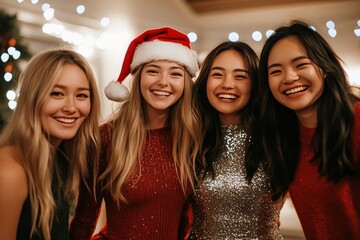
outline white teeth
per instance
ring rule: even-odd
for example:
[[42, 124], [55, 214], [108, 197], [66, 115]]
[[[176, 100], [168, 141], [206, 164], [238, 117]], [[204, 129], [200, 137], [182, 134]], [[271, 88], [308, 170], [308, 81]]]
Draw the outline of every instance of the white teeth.
[[288, 94], [292, 94], [303, 91], [307, 89], [308, 88], [304, 86], [301, 86], [291, 89], [285, 91], [285, 94], [290, 95]]
[[171, 94], [169, 92], [159, 91], [153, 90], [155, 91], [151, 91], [156, 95], [163, 96], [168, 96]]
[[238, 97], [236, 95], [228, 94], [218, 94], [218, 97], [221, 98], [231, 99], [235, 99]]
[[56, 120], [64, 123], [71, 123], [75, 122], [76, 119], [74, 118], [68, 119], [70, 118], [56, 118]]

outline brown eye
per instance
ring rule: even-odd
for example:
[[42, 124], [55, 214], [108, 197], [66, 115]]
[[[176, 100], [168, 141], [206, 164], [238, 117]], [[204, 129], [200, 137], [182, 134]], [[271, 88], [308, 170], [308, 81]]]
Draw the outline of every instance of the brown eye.
[[84, 99], [89, 98], [89, 95], [87, 94], [81, 93], [76, 96], [79, 98], [83, 98]]
[[222, 77], [223, 76], [222, 73], [218, 72], [214, 72], [210, 75], [213, 77]]
[[236, 74], [235, 79], [239, 79], [239, 80], [243, 79], [247, 79], [247, 76], [245, 75], [237, 75]]
[[62, 92], [56, 91], [54, 91], [49, 94], [52, 96], [62, 96], [63, 95]]
[[298, 68], [306, 67], [307, 64], [308, 66], [308, 63], [301, 63], [296, 66]]
[[174, 72], [170, 74], [172, 75], [170, 76], [177, 77], [181, 77], [184, 75], [180, 72]]
[[282, 72], [279, 70], [272, 70], [274, 71], [269, 71], [268, 74], [271, 75], [279, 74]]

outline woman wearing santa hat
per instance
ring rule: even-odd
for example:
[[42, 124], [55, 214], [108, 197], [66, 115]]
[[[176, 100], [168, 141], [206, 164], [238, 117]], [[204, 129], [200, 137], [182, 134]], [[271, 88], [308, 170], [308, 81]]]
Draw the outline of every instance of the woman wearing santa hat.
[[[146, 31], [134, 39], [129, 45], [118, 80], [109, 84], [105, 90], [106, 96], [111, 100], [123, 102], [117, 113], [105, 124], [101, 126], [102, 144], [101, 158], [99, 164], [98, 185], [94, 199], [94, 191], [83, 188], [78, 199], [78, 203], [70, 229], [71, 239], [90, 239], [95, 228], [102, 200], [105, 199], [106, 211], [106, 224], [92, 239], [178, 239], [180, 231], [179, 227], [183, 208], [193, 189], [193, 167], [198, 148], [200, 136], [197, 115], [192, 107], [192, 79], [198, 71], [198, 63], [187, 36], [171, 28], [165, 27]], [[132, 77], [132, 84], [130, 94], [122, 82], [130, 73]]]

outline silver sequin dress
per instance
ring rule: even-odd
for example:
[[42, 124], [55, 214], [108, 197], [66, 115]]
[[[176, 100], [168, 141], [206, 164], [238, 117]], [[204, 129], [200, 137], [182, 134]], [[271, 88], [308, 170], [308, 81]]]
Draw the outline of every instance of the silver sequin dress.
[[222, 132], [224, 139], [224, 145], [221, 150], [220, 157], [214, 164], [215, 177], [213, 178], [209, 175], [204, 178], [199, 184], [196, 189], [196, 195], [193, 200], [194, 219], [192, 231], [190, 239], [220, 240], [225, 239], [282, 239], [278, 226], [280, 211], [284, 202], [284, 198], [275, 202], [271, 200], [271, 194], [269, 180], [262, 169], [256, 172], [250, 185], [246, 182], [245, 159], [245, 153], [246, 135], [245, 131], [238, 126], [222, 126]]

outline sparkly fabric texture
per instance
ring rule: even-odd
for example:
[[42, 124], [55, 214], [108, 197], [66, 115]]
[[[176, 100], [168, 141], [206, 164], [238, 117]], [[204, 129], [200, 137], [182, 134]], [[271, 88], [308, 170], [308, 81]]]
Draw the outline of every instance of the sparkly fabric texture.
[[215, 172], [214, 178], [208, 174], [199, 184], [196, 189], [197, 197], [193, 198], [194, 220], [193, 227], [190, 239], [205, 239], [209, 240], [214, 239], [218, 240], [223, 239], [282, 239], [278, 226], [279, 215], [285, 199], [281, 199], [275, 202], [271, 200], [271, 195], [269, 179], [265, 175], [262, 169], [256, 172], [250, 184], [246, 182], [245, 159], [245, 155], [246, 135], [245, 131], [238, 126], [222, 126], [222, 132], [224, 140], [224, 145], [221, 150], [220, 158], [215, 162], [213, 167]]

